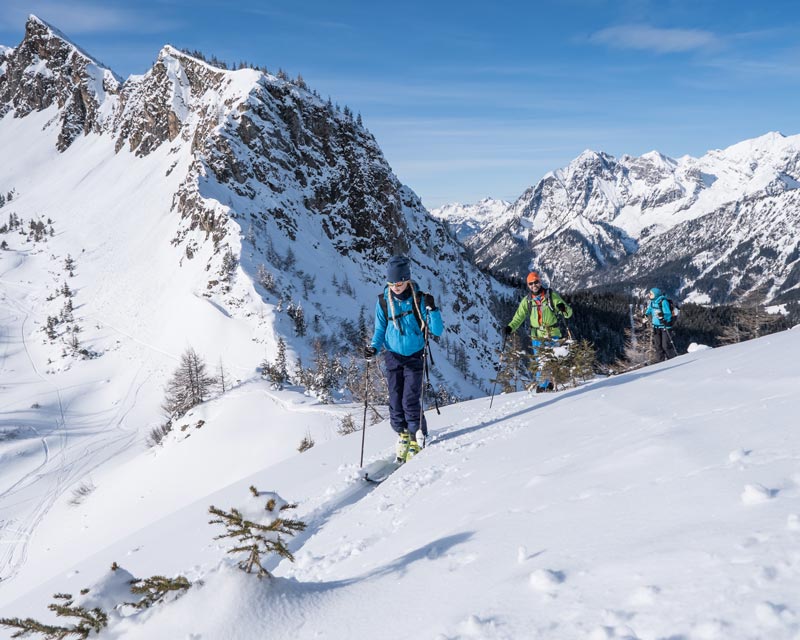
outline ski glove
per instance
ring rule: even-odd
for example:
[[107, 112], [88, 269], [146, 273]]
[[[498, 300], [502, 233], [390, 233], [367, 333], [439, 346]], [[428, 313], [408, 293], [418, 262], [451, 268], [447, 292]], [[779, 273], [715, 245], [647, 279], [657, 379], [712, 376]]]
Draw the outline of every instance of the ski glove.
[[370, 345], [365, 347], [364, 352], [364, 356], [366, 360], [369, 360], [376, 356], [377, 352], [376, 348]]
[[425, 307], [429, 310], [436, 310], [436, 307], [434, 297], [428, 293], [424, 293], [424, 303]]
[[565, 314], [567, 310], [566, 306], [563, 302], [559, 302], [556, 306], [559, 311], [563, 314]]
[[513, 333], [513, 329], [509, 326], [508, 325], [503, 328], [503, 333], [505, 336], [509, 336]]

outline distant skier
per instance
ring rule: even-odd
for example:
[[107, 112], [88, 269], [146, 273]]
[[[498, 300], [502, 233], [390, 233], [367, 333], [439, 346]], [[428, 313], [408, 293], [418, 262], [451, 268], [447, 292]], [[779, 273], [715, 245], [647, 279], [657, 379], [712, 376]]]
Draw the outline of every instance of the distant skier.
[[441, 335], [443, 328], [441, 314], [431, 294], [421, 292], [411, 279], [410, 262], [406, 256], [394, 256], [387, 263], [387, 285], [376, 303], [374, 333], [370, 344], [365, 349], [365, 359], [370, 360], [385, 347], [385, 363], [389, 395], [389, 411], [391, 428], [398, 433], [397, 455], [398, 461], [404, 461], [417, 453], [424, 446], [427, 435], [427, 426], [421, 404], [423, 377], [425, 329], [435, 336]]
[[[537, 272], [533, 271], [527, 275], [527, 284], [530, 294], [525, 296], [521, 301], [516, 312], [508, 325], [502, 330], [507, 337], [514, 332], [529, 318], [532, 354], [536, 360], [541, 347], [555, 347], [562, 335], [558, 325], [559, 317], [570, 318], [573, 313], [572, 309], [557, 292], [544, 287]], [[554, 386], [552, 381], [542, 377], [541, 366], [536, 371], [536, 393], [553, 390]]]
[[670, 353], [671, 339], [668, 332], [672, 325], [673, 319], [673, 315], [667, 298], [659, 288], [651, 288], [649, 294], [649, 303], [644, 316], [650, 316], [652, 321], [653, 331], [653, 337], [652, 342], [654, 350], [654, 358], [656, 362], [667, 360], [677, 354]]

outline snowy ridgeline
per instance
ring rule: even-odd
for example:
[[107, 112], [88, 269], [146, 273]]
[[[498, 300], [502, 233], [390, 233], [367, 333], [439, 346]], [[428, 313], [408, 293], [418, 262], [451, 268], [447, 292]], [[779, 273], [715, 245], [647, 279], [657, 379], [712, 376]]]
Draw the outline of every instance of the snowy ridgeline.
[[560, 288], [614, 285], [649, 287], [654, 274], [683, 301], [784, 303], [797, 299], [796, 280], [800, 192], [800, 137], [772, 132], [699, 157], [670, 158], [654, 151], [638, 157], [624, 156], [617, 159], [603, 152], [585, 151], [566, 166], [549, 173], [510, 204], [487, 199], [474, 205], [447, 205], [431, 212], [449, 223], [481, 265], [513, 277], [532, 263], [548, 273], [555, 272]]
[[[446, 407], [428, 419], [437, 438], [425, 451], [376, 487], [357, 479], [360, 433], [322, 438], [306, 453], [275, 463], [270, 450], [295, 439], [301, 424], [318, 434], [346, 412], [357, 413], [360, 407], [321, 407], [255, 382], [194, 411], [203, 427], [96, 479], [96, 489], [76, 506], [55, 505], [57, 525], [36, 531], [12, 598], [7, 591], [0, 615], [47, 619], [52, 595], [93, 587], [83, 601], [101, 604], [109, 619], [108, 638], [433, 638], [437, 639], [516, 638], [795, 640], [800, 632], [800, 469], [797, 437], [800, 329], [716, 350], [700, 349], [665, 363], [546, 396], [518, 393], [497, 397], [491, 410], [486, 398]], [[219, 524], [209, 525], [209, 505], [257, 518], [266, 496], [253, 497], [251, 484], [298, 504], [289, 513], [307, 526], [283, 537], [295, 561], [265, 555], [263, 567], [276, 577], [259, 579], [237, 568], [242, 554], [230, 554]], [[125, 592], [127, 580], [157, 575], [192, 583], [147, 608], [114, 605], [135, 600]], [[366, 430], [368, 461], [390, 452], [394, 436], [383, 422]], [[118, 562], [130, 574], [110, 571], [113, 562]], [[294, 420], [294, 436], [284, 427]]]

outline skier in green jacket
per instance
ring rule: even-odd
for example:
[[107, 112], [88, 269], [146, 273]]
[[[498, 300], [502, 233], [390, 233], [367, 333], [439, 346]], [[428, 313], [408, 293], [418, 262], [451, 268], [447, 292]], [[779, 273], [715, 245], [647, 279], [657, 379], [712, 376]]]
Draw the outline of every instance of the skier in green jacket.
[[[543, 286], [538, 273], [532, 270], [527, 277], [527, 286], [530, 292], [521, 301], [515, 314], [510, 322], [504, 329], [504, 333], [507, 337], [517, 330], [529, 318], [533, 357], [537, 358], [539, 351], [542, 347], [555, 347], [562, 335], [558, 325], [559, 317], [570, 318], [573, 312], [571, 308], [558, 293]], [[536, 373], [536, 393], [554, 390], [553, 382], [543, 377], [539, 366]]]

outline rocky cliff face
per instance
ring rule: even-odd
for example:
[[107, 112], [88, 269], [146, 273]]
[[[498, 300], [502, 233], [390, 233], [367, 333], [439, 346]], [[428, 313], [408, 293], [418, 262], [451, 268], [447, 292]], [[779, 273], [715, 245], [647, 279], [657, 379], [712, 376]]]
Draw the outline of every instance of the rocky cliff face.
[[798, 253], [800, 240], [792, 229], [800, 228], [800, 209], [797, 205], [800, 182], [800, 138], [769, 134], [699, 158], [672, 159], [654, 151], [637, 158], [625, 156], [618, 160], [603, 153], [585, 152], [566, 167], [548, 174], [500, 215], [464, 240], [479, 264], [507, 275], [516, 275], [536, 266], [550, 274], [561, 288], [596, 286], [646, 287], [661, 284], [683, 298], [717, 303], [737, 301], [782, 302], [800, 298]]
[[[363, 304], [371, 313], [376, 285], [382, 287], [384, 263], [393, 253], [409, 253], [415, 265], [414, 276], [423, 287], [438, 291], [445, 313], [456, 314], [445, 337], [449, 356], [458, 353], [462, 365], [467, 349], [479, 370], [493, 358], [486, 336], [494, 327], [488, 301], [502, 288], [473, 267], [442, 221], [430, 217], [415, 194], [397, 180], [372, 135], [348, 109], [340, 110], [297, 83], [254, 69], [225, 70], [165, 45], [152, 68], [123, 82], [52, 27], [31, 16], [21, 45], [0, 52], [0, 124], [7, 126], [34, 113], [53, 113], [45, 129], [58, 128], [56, 147], [66, 154], [80, 136], [109, 140], [113, 153], [152, 163], [163, 168], [138, 188], [144, 193], [160, 185], [176, 183], [168, 208], [174, 217], [173, 234], [164, 240], [176, 248], [176, 261], [203, 261], [207, 277], [206, 295], [218, 295], [232, 305], [231, 279], [249, 277], [259, 295], [269, 296], [259, 283], [265, 269], [274, 275], [273, 291], [281, 291], [281, 298], [314, 310], [330, 325], [354, 319]], [[340, 308], [324, 308], [314, 296], [315, 278], [337, 281], [334, 265], [342, 265], [347, 274], [357, 273], [358, 283], [348, 281], [348, 289], [369, 291], [369, 298]], [[449, 282], [471, 282], [470, 292], [449, 289]], [[119, 192], [119, 199], [137, 199], [140, 194]]]

